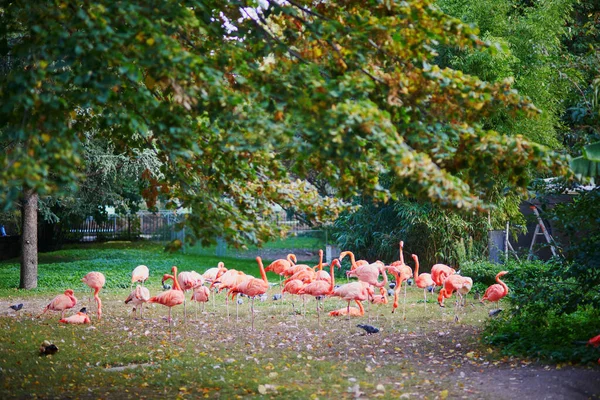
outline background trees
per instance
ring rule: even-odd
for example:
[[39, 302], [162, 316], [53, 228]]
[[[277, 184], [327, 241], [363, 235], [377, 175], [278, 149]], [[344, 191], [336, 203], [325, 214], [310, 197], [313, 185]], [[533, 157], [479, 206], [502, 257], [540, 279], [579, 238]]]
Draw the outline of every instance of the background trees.
[[[456, 70], [435, 65], [441, 49], [484, 49], [487, 45], [476, 37], [477, 30], [439, 11], [430, 1], [390, 4], [345, 1], [321, 3], [291, 1], [285, 4], [245, 2], [187, 1], [176, 3], [125, 1], [121, 2], [39, 2], [15, 1], [4, 7], [0, 15], [2, 56], [11, 63], [0, 78], [0, 138], [6, 151], [0, 154], [0, 181], [6, 189], [0, 196], [5, 209], [17, 204], [20, 193], [43, 196], [72, 193], [81, 181], [89, 161], [85, 159], [87, 132], [94, 132], [94, 139], [119, 155], [140, 161], [140, 155], [152, 151], [161, 166], [138, 177], [150, 204], [162, 193], [169, 207], [187, 207], [192, 210], [188, 222], [194, 233], [188, 239], [209, 241], [220, 235], [232, 244], [259, 243], [280, 233], [269, 221], [273, 203], [303, 211], [312, 221], [333, 218], [344, 205], [342, 200], [360, 193], [383, 201], [404, 193], [442, 205], [471, 210], [485, 209], [497, 175], [502, 175], [508, 188], [522, 191], [530, 177], [527, 165], [543, 171], [565, 172], [565, 164], [547, 148], [517, 135], [503, 136], [481, 122], [516, 115], [534, 115], [538, 110], [514, 90], [509, 81], [486, 82]], [[322, 195], [303, 179], [314, 171], [336, 191], [336, 197]]]

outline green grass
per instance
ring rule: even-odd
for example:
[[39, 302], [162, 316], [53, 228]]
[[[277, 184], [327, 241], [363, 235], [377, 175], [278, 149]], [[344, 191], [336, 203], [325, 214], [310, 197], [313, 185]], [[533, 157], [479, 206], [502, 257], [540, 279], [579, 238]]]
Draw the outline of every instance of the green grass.
[[[293, 311], [301, 309], [302, 301], [286, 296], [283, 301], [256, 302], [255, 331], [250, 328], [251, 315], [246, 297], [236, 313], [236, 304], [229, 304], [229, 318], [226, 312], [224, 295], [220, 294], [196, 316], [196, 304], [188, 305], [188, 321], [184, 324], [182, 306], [173, 309], [174, 327], [170, 330], [165, 318], [168, 309], [160, 305], [144, 306], [145, 320], [132, 320], [130, 307], [122, 303], [129, 291], [130, 271], [141, 262], [150, 267], [151, 277], [147, 284], [152, 295], [161, 291], [160, 278], [173, 265], [202, 272], [220, 261], [215, 257], [163, 253], [161, 246], [144, 243], [107, 243], [91, 246], [76, 246], [60, 251], [40, 255], [39, 289], [32, 291], [15, 290], [19, 271], [15, 260], [0, 264], [0, 398], [228, 398], [286, 398], [295, 399], [328, 398], [355, 398], [359, 392], [363, 398], [387, 397], [432, 398], [486, 398], [480, 387], [473, 387], [454, 376], [463, 364], [481, 365], [495, 353], [478, 343], [478, 335], [487, 316], [487, 307], [472, 303], [460, 315], [460, 323], [455, 323], [451, 300], [447, 300], [448, 308], [440, 309], [433, 300], [424, 308], [422, 290], [409, 287], [405, 316], [401, 307], [392, 315], [390, 305], [367, 305], [367, 315], [351, 320], [329, 317], [326, 312], [346, 306], [346, 302], [336, 298], [327, 298], [317, 319], [315, 299], [307, 300], [305, 317]], [[93, 321], [91, 327], [58, 324], [58, 314], [49, 312], [41, 318], [36, 318], [48, 301], [68, 287], [73, 288], [81, 306], [87, 306]], [[95, 306], [80, 278], [91, 270], [104, 271], [108, 283], [100, 294], [103, 301], [103, 320], [95, 319]], [[255, 260], [222, 259], [228, 267], [245, 270], [258, 276]], [[51, 356], [39, 356], [38, 347], [46, 339], [59, 346], [59, 352]], [[356, 323], [369, 323], [383, 329], [377, 336], [363, 336]], [[16, 314], [7, 305], [24, 302], [23, 310]], [[280, 290], [276, 285], [269, 292], [269, 298]], [[270, 275], [269, 279], [275, 282], [279, 279]]]

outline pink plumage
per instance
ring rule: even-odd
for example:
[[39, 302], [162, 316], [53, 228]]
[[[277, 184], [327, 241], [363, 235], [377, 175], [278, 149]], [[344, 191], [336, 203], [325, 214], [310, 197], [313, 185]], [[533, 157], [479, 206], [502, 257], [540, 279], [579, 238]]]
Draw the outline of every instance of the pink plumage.
[[67, 324], [87, 324], [91, 323], [91, 321], [89, 317], [86, 313], [80, 312], [77, 313], [67, 318], [62, 318], [59, 322]]
[[132, 284], [138, 282], [143, 284], [148, 278], [149, 276], [149, 270], [147, 266], [143, 265], [138, 265], [132, 272], [132, 277], [131, 282]]
[[101, 288], [105, 285], [105, 277], [102, 273], [93, 271], [95, 272], [90, 272], [84, 276], [81, 280], [83, 282], [91, 288], [94, 292], [94, 298], [97, 303], [97, 310], [98, 320], [102, 319], [101, 318], [102, 312], [102, 305], [101, 301], [99, 297], [99, 292]]
[[38, 318], [49, 310], [52, 311], [61, 311], [61, 318], [64, 318], [64, 314], [67, 309], [73, 308], [77, 304], [77, 300], [72, 289], [67, 289], [64, 293], [56, 296], [44, 309], [42, 313]]

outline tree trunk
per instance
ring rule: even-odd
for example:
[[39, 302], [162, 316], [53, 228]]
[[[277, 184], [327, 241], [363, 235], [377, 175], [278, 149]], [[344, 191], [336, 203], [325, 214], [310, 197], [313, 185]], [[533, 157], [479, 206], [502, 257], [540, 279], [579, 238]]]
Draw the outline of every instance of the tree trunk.
[[21, 261], [20, 288], [27, 289], [32, 289], [37, 287], [38, 252], [37, 245], [37, 231], [38, 227], [37, 223], [38, 199], [38, 195], [33, 189], [23, 189], [22, 220], [22, 238], [21, 249], [22, 256]]

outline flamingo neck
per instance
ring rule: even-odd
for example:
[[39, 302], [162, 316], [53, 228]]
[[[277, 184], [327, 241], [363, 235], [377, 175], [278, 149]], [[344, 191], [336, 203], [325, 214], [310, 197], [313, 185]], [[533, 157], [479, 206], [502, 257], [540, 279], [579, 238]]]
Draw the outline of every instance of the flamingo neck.
[[405, 265], [404, 261], [403, 252], [403, 241], [400, 241], [399, 246], [400, 258], [401, 264]]
[[330, 273], [331, 279], [329, 291], [331, 293], [333, 293], [335, 284], [334, 269], [334, 262], [331, 262], [330, 265]]
[[173, 288], [175, 290], [182, 291], [177, 278], [177, 268], [175, 267], [174, 266], [172, 270]]
[[417, 257], [414, 258], [415, 262], [414, 279], [417, 279], [418, 275], [419, 267], [419, 261]]
[[501, 280], [500, 281], [500, 276], [497, 276], [496, 279], [497, 283], [501, 285], [502, 286], [504, 291], [504, 295], [507, 295], [509, 291], [509, 289], [507, 285]]
[[265, 270], [261, 259], [259, 258], [257, 258], [257, 260], [259, 267], [261, 275], [262, 280], [266, 283], [268, 284], [268, 282]]

